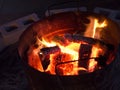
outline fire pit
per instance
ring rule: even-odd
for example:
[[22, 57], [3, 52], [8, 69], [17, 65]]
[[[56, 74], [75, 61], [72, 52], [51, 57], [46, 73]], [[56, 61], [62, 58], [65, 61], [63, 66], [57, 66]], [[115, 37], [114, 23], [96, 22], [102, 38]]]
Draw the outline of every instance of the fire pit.
[[38, 90], [42, 88], [55, 90], [68, 89], [72, 84], [72, 88], [76, 87], [80, 89], [80, 87], [82, 87], [86, 85], [90, 86], [89, 82], [92, 82], [94, 77], [97, 71], [97, 73], [102, 71], [103, 70], [111, 64], [114, 59], [118, 45], [120, 42], [119, 38], [120, 32], [118, 27], [116, 23], [102, 15], [86, 12], [80, 12], [76, 11], [78, 12], [67, 12], [61, 13], [46, 17], [43, 19], [35, 23], [29, 27], [25, 31], [21, 36], [19, 42], [19, 46], [18, 48], [19, 54], [23, 61], [24, 61], [25, 67], [27, 67], [26, 71], [28, 72], [30, 77], [29, 79], [31, 79], [34, 86]]

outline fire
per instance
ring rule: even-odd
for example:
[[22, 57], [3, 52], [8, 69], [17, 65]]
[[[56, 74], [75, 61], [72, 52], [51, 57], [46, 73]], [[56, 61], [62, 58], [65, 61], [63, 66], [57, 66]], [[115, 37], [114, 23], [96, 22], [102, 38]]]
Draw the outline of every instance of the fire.
[[107, 20], [102, 21], [104, 22], [99, 22], [99, 20], [95, 18], [94, 20], [92, 17], [89, 17], [90, 21], [91, 21], [89, 25], [88, 25], [85, 33], [84, 36], [93, 38], [100, 39], [100, 35], [102, 30], [104, 30], [104, 29], [107, 25]]
[[71, 61], [72, 60], [78, 60], [78, 53], [80, 45], [79, 43], [75, 43], [71, 42], [68, 46], [60, 46], [62, 45], [59, 46], [61, 50], [62, 53], [66, 53], [72, 55]]
[[103, 28], [107, 26], [107, 22], [105, 21], [104, 21], [101, 23], [98, 22], [98, 19], [95, 19], [94, 22], [93, 30], [93, 34], [92, 37], [95, 38], [95, 35], [97, 31], [96, 32], [97, 28]]
[[[64, 45], [59, 42], [53, 41], [51, 37], [49, 40], [45, 40], [47, 39], [43, 37], [41, 41], [40, 39], [39, 42], [42, 44], [40, 48], [39, 46], [40, 53], [39, 51], [40, 59], [41, 63], [38, 65], [41, 65], [40, 68], [38, 67], [41, 72], [47, 72], [54, 75], [56, 74], [65, 75], [78, 75], [83, 71], [84, 72], [92, 72], [97, 68], [101, 68], [97, 66], [98, 64], [98, 62], [93, 58], [96, 57], [100, 57], [98, 56], [104, 54], [105, 51], [98, 45], [90, 45], [86, 42], [81, 41], [77, 42], [69, 41], [66, 40], [67, 44], [64, 43]], [[107, 26], [107, 22], [105, 21], [104, 20], [101, 24], [97, 19], [91, 19], [90, 17], [91, 22], [86, 31], [84, 35], [85, 36], [95, 38], [99, 38], [100, 31], [105, 27]], [[56, 49], [52, 51], [48, 54], [48, 52], [45, 55], [42, 51], [41, 53], [41, 49], [46, 49], [46, 46], [49, 50], [48, 51], [52, 49], [50, 48], [52, 48]], [[84, 53], [81, 54], [84, 56], [80, 56], [80, 50], [84, 45], [89, 47], [87, 53], [86, 50], [87, 48], [82, 49]], [[84, 64], [82, 65], [83, 62], [85, 62], [85, 66]], [[61, 35], [60, 38], [62, 37]], [[92, 31], [92, 35], [91, 33]], [[79, 72], [80, 70], [81, 72]]]
[[[48, 72], [48, 70], [51, 74], [55, 74], [55, 57], [59, 55], [60, 54], [61, 54], [61, 62], [65, 62], [77, 60], [78, 60], [78, 55], [80, 44], [81, 43], [76, 43], [72, 42], [68, 44], [70, 45], [64, 46], [62, 45], [56, 42], [57, 43], [53, 42], [49, 42], [51, 43], [45, 42], [44, 38], [43, 40], [43, 45], [44, 43], [46, 47], [53, 46], [59, 46], [60, 50], [60, 53], [59, 53], [51, 54], [50, 56], [50, 60], [51, 62], [47, 69], [44, 71]], [[69, 62], [67, 66], [67, 64], [63, 65], [59, 65], [61, 66], [58, 68], [63, 70], [62, 74], [63, 72], [63, 75], [74, 75], [78, 74], [77, 70], [78, 64], [77, 63], [79, 62], [71, 62], [73, 63], [70, 62], [70, 65]]]
[[[89, 59], [88, 62], [89, 60], [88, 64], [88, 68], [84, 67], [78, 65], [79, 61], [80, 60], [82, 60], [79, 57], [79, 51], [82, 43], [83, 44], [88, 44], [82, 41], [78, 42], [79, 43], [73, 42], [69, 42], [69, 44], [67, 45], [61, 45], [60, 43], [52, 41], [50, 42], [45, 41], [45, 40], [44, 38], [42, 42], [41, 40], [42, 45], [43, 43], [45, 47], [48, 47], [57, 46], [61, 49], [60, 50], [59, 52], [56, 52], [52, 54], [50, 54], [50, 63], [45, 71], [45, 72], [49, 72], [50, 74], [54, 74], [55, 76], [56, 72], [56, 68], [58, 72], [58, 73], [64, 75], [78, 75], [80, 70], [88, 72], [93, 72], [95, 68], [97, 65], [97, 61], [96, 61], [93, 59]], [[98, 47], [94, 46], [92, 48], [92, 52], [90, 57], [92, 58], [93, 57], [98, 57], [99, 53], [103, 50]]]
[[[107, 23], [105, 19], [102, 23], [99, 23], [98, 19], [94, 19], [93, 23], [94, 24], [90, 26], [93, 26], [93, 31], [92, 38], [98, 38], [99, 40], [100, 36], [99, 38], [100, 32], [96, 30], [101, 30], [99, 31], [103, 30], [101, 29], [107, 26]], [[92, 59], [88, 62], [90, 62], [89, 65], [89, 71], [92, 72], [94, 71], [95, 66], [97, 66], [97, 61], [96, 61], [93, 59]], [[98, 54], [99, 50], [102, 51], [98, 48], [94, 47], [93, 46], [92, 51], [91, 57], [96, 57]], [[100, 29], [98, 29], [98, 28], [99, 28]], [[98, 34], [97, 35], [97, 33], [98, 33]]]

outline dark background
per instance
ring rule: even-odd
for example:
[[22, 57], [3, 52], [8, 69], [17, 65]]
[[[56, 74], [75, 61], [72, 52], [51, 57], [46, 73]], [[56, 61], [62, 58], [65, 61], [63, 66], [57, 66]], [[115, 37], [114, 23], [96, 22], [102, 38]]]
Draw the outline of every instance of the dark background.
[[[65, 2], [68, 1], [68, 2], [71, 1], [79, 1], [79, 5], [81, 6], [85, 6], [89, 9], [87, 10], [91, 10], [95, 7], [100, 7], [113, 9], [118, 10], [120, 10], [120, 0], [0, 0], [0, 25], [12, 20], [19, 18], [26, 15], [30, 14], [34, 12], [38, 14], [40, 17], [44, 16], [44, 12], [47, 10], [48, 6], [53, 5], [55, 3]], [[76, 3], [70, 3], [67, 5], [63, 5], [55, 7], [54, 8], [72, 7], [75, 7], [76, 5]]]

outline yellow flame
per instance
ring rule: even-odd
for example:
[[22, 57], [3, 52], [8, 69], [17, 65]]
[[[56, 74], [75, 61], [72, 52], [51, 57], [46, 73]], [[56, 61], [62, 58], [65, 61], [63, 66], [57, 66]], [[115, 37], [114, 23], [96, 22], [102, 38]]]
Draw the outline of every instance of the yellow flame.
[[[89, 72], [93, 72], [94, 70], [97, 65], [97, 61], [93, 60], [95, 59], [90, 59], [89, 61], [89, 65], [88, 70]], [[98, 47], [94, 47], [96, 46], [92, 47], [92, 50], [91, 57], [98, 57], [100, 51], [102, 51], [102, 49]]]
[[52, 47], [57, 45], [56, 42], [52, 41], [50, 42], [46, 41], [43, 37], [42, 40], [39, 40], [41, 43], [47, 47]]
[[80, 43], [72, 43], [74, 42], [71, 43], [67, 46], [63, 47], [65, 46], [59, 45], [59, 46], [61, 50], [61, 52], [66, 53], [72, 55], [73, 58], [70, 60], [78, 60], [78, 53], [80, 45]]
[[97, 28], [103, 28], [107, 26], [107, 23], [105, 19], [101, 24], [100, 22], [99, 24], [98, 19], [95, 19], [94, 21], [93, 32], [93, 36], [92, 37], [94, 38], [97, 31], [96, 32]]
[[87, 28], [84, 34], [84, 36], [88, 37], [97, 38], [95, 39], [100, 39], [100, 36], [99, 38], [101, 30], [103, 30], [103, 28], [107, 26], [107, 20], [104, 20], [104, 21], [100, 23], [98, 19], [92, 17], [88, 17], [89, 21], [90, 19], [90, 24], [87, 25]]

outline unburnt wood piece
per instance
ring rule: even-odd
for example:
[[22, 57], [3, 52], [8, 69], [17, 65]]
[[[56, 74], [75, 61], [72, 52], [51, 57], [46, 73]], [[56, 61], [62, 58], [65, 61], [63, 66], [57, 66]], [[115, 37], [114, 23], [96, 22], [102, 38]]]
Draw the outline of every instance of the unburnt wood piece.
[[78, 65], [79, 67], [83, 67], [87, 69], [88, 65], [88, 62], [91, 54], [92, 46], [87, 44], [82, 44], [80, 45], [79, 56], [79, 60]]

